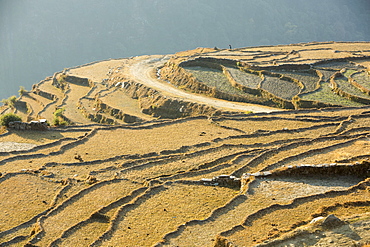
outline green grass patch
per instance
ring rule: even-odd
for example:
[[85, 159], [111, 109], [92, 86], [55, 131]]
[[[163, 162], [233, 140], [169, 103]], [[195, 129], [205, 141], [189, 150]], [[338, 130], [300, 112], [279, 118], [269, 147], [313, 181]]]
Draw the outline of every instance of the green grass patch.
[[356, 73], [358, 71], [356, 70], [348, 69], [348, 71], [347, 69], [343, 75], [348, 78], [350, 78], [352, 74]]
[[305, 100], [318, 101], [320, 102], [332, 104], [346, 106], [363, 106], [363, 104], [357, 103], [342, 97], [334, 93], [331, 89], [328, 82], [323, 82], [325, 83], [321, 83], [321, 87], [317, 91], [310, 93], [302, 95], [300, 97]]
[[362, 73], [358, 73], [353, 75], [353, 79], [358, 83], [368, 89], [370, 89], [370, 75], [366, 72], [360, 72]]
[[352, 95], [353, 95], [364, 98], [370, 99], [370, 97], [368, 94], [364, 93], [358, 89], [358, 88], [354, 86], [342, 77], [341, 79], [336, 79], [335, 81], [340, 89]]

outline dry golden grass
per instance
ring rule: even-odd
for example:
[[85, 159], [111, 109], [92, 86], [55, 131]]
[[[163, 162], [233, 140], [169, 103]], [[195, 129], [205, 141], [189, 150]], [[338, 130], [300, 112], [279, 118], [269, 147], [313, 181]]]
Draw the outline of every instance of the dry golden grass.
[[68, 70], [67, 74], [70, 75], [80, 77], [88, 78], [92, 80], [94, 82], [101, 82], [102, 80], [107, 78], [107, 74], [111, 68], [113, 72], [114, 68], [123, 66], [126, 62], [127, 59], [111, 59], [113, 60], [104, 61], [100, 61], [90, 65], [86, 66], [82, 66], [78, 68], [73, 68]]
[[370, 195], [368, 191], [359, 191], [358, 193], [342, 196], [338, 196], [334, 198], [328, 198], [320, 199], [309, 202], [286, 209], [276, 210], [260, 217], [244, 226], [246, 230], [239, 231], [228, 237], [229, 240], [238, 246], [251, 246], [254, 244], [260, 243], [265, 240], [274, 238], [280, 236], [281, 232], [289, 231], [293, 225], [305, 221], [309, 221], [312, 213], [320, 208], [320, 207], [332, 205], [336, 203], [343, 203], [347, 201], [351, 201], [362, 200], [369, 197]]
[[[171, 124], [167, 126], [154, 127], [149, 129], [142, 129], [136, 130], [126, 129], [104, 130], [100, 130], [85, 143], [86, 145], [79, 147], [80, 154], [89, 153], [85, 160], [91, 160], [111, 157], [116, 155], [131, 154], [143, 154], [151, 152], [161, 152], [159, 151], [170, 149], [170, 150], [179, 148], [183, 146], [192, 145], [209, 141], [218, 138], [222, 138], [229, 135], [238, 134], [236, 131], [222, 129], [207, 122], [207, 120], [196, 120]], [[66, 154], [73, 155], [75, 151], [71, 150], [66, 152]], [[199, 135], [203, 132], [207, 133], [204, 135]]]
[[370, 155], [370, 151], [369, 147], [370, 143], [366, 140], [359, 140], [351, 145], [347, 145], [343, 147], [334, 148], [330, 150], [320, 153], [311, 155], [298, 159], [293, 162], [285, 165], [298, 164], [313, 164], [322, 163], [320, 164], [329, 163], [336, 163], [337, 161], [349, 159], [357, 154], [366, 155]]
[[109, 222], [96, 221], [88, 224], [80, 228], [70, 236], [67, 238], [63, 238], [61, 241], [61, 246], [66, 246], [83, 247], [87, 246], [91, 243], [106, 231], [109, 225]]
[[180, 52], [178, 52], [174, 55], [179, 56], [191, 56], [204, 53], [213, 52], [218, 50], [211, 48], [197, 48], [193, 50], [184, 51]]
[[[212, 142], [217, 138], [240, 135], [238, 131], [222, 128], [206, 120], [190, 119], [188, 121], [176, 122], [161, 126], [153, 126], [147, 129], [100, 129], [94, 135], [85, 137], [86, 141], [71, 148], [55, 156], [34, 159], [32, 163], [16, 160], [1, 165], [3, 171], [19, 170], [25, 168], [37, 169], [46, 162], [58, 162], [54, 166], [47, 167], [46, 171], [55, 174], [54, 179], [75, 178], [80, 180], [64, 193], [63, 197], [57, 200], [57, 204], [66, 203], [70, 197], [89, 186], [82, 184], [91, 171], [114, 167], [111, 171], [107, 170], [97, 177], [111, 179], [116, 172], [125, 168], [119, 165], [130, 160], [121, 159], [91, 164], [78, 164], [74, 157], [77, 152], [85, 161], [102, 159], [124, 154], [143, 154], [168, 150], [174, 150], [182, 146], [210, 142], [208, 146], [188, 149], [190, 153], [182, 153], [183, 157], [170, 161], [161, 161], [161, 156], [150, 158], [159, 162], [122, 172], [117, 175], [133, 180], [141, 181], [162, 175], [175, 175], [178, 171], [190, 169], [207, 162], [245, 150], [241, 147], [229, 147], [206, 152], [202, 151], [199, 156], [190, 156], [191, 152], [219, 147], [223, 144], [232, 143], [236, 140], [228, 139]], [[157, 193], [120, 217], [119, 226], [104, 245], [120, 246], [123, 237], [130, 245], [147, 246], [159, 242], [166, 233], [176, 230], [178, 226], [192, 219], [206, 219], [214, 209], [223, 207], [228, 201], [237, 195], [237, 191], [226, 188], [206, 186], [173, 184], [166, 186], [166, 190]], [[208, 223], [195, 229], [205, 235], [202, 243], [207, 243], [219, 233], [241, 223], [243, 218], [259, 210], [278, 202], [285, 204], [296, 197], [307, 195], [308, 191], [312, 194], [324, 192], [335, 187], [309, 187], [310, 182], [293, 179], [289, 183], [285, 181], [271, 181], [269, 186], [256, 185], [253, 196], [249, 196], [247, 202], [220, 216], [214, 224]], [[134, 183], [135, 187], [111, 183], [89, 193], [67, 206], [65, 209], [47, 217], [43, 225], [46, 233], [38, 244], [45, 245], [58, 238], [64, 230], [90, 217], [93, 212], [123, 196], [121, 189], [125, 188], [126, 194], [142, 185]], [[78, 246], [83, 246], [95, 240], [109, 228], [109, 222], [92, 221], [65, 238], [61, 239], [62, 243]], [[250, 138], [244, 137], [238, 141], [249, 145], [256, 143], [267, 143], [278, 140], [297, 140], [297, 136], [306, 138], [319, 136], [318, 130], [311, 130], [298, 135], [287, 133], [274, 134]], [[367, 154], [367, 141], [360, 140], [347, 147], [335, 149], [330, 152], [319, 153], [316, 163], [339, 157], [336, 153], [353, 150], [358, 154]], [[33, 138], [36, 144], [44, 143], [51, 135], [58, 136], [53, 138], [76, 137], [86, 132], [67, 132], [49, 131], [36, 139], [37, 133], [29, 132], [18, 132], [25, 143]], [[279, 152], [268, 161], [253, 169], [257, 171], [271, 162], [314, 148], [321, 144], [307, 145], [302, 144], [301, 149], [298, 147], [290, 152], [286, 151]], [[220, 170], [184, 179], [192, 180], [230, 173], [249, 160], [243, 159], [232, 165]], [[196, 236], [187, 231], [176, 240], [189, 241]], [[324, 145], [331, 145], [342, 141], [334, 139]], [[366, 122], [363, 118], [360, 122], [352, 122], [366, 127]], [[333, 127], [320, 134], [332, 133], [337, 126]], [[229, 119], [230, 127], [241, 122]], [[107, 213], [112, 220], [117, 209]], [[268, 122], [274, 126], [275, 121], [267, 121], [262, 126], [268, 128]], [[75, 165], [62, 165], [63, 162], [75, 162]], [[310, 126], [309, 121], [296, 128]], [[268, 233], [261, 233], [261, 239], [268, 237]], [[4, 136], [5, 141], [16, 137]], [[311, 163], [304, 159], [298, 163]], [[313, 213], [314, 209], [307, 209], [307, 212]], [[345, 126], [350, 130], [352, 124]], [[317, 203], [317, 206], [327, 204]], [[1, 185], [7, 185], [2, 181]], [[165, 210], [159, 206], [165, 206]], [[94, 234], [88, 233], [94, 230]]]
[[132, 98], [124, 94], [121, 90], [117, 90], [117, 91], [112, 92], [101, 98], [103, 102], [112, 107], [118, 109], [122, 110], [123, 112], [127, 114], [136, 116], [145, 120], [148, 121], [155, 119], [154, 117], [148, 115], [141, 112], [140, 107], [139, 101]]
[[[214, 246], [219, 234], [239, 246], [248, 246], [292, 234], [298, 225], [305, 224], [318, 215], [334, 214], [349, 221], [366, 243], [366, 231], [354, 223], [368, 220], [369, 205], [353, 205], [347, 202], [368, 201], [370, 191], [367, 185], [346, 194], [332, 191], [344, 191], [366, 179], [369, 174], [335, 175], [321, 175], [322, 168], [303, 170], [310, 172], [306, 176], [288, 175], [271, 170], [278, 167], [301, 164], [321, 165], [327, 163], [360, 161], [360, 165], [366, 165], [366, 159], [370, 156], [368, 134], [370, 123], [369, 108], [327, 109], [292, 112], [286, 111], [267, 114], [249, 114], [222, 112], [221, 116], [167, 120], [144, 114], [139, 104], [148, 98], [136, 98], [113, 86], [116, 82], [134, 80], [130, 66], [158, 63], [162, 56], [144, 56], [135, 58], [105, 61], [66, 70], [68, 75], [88, 78], [96, 84], [94, 88], [71, 84], [65, 100], [65, 115], [75, 123], [88, 124], [68, 126], [63, 129], [53, 128], [47, 131], [13, 131], [0, 137], [0, 145], [10, 145], [9, 142], [32, 144], [38, 147], [28, 151], [2, 153], [0, 159], [0, 242], [6, 246], [22, 246], [30, 242], [37, 246], [88, 246], [95, 242], [98, 246]], [[289, 62], [306, 63], [322, 59], [356, 56], [360, 51], [369, 49], [369, 43], [337, 43], [329, 42], [286, 46], [245, 48], [229, 50], [220, 50], [200, 48], [175, 54], [170, 61], [179, 62], [193, 56], [238, 59], [262, 66]], [[85, 118], [76, 106], [80, 101], [88, 113], [96, 114], [95, 96], [103, 102], [128, 114], [154, 121], [140, 124], [115, 126], [99, 125]], [[42, 110], [41, 117], [52, 120], [55, 107], [62, 103], [65, 93], [54, 87], [50, 79], [38, 85], [39, 89], [57, 96], [58, 100], [54, 103], [40, 96], [24, 97], [33, 109], [33, 117]], [[240, 175], [267, 170], [275, 172], [275, 176], [251, 177], [244, 190], [198, 181], [203, 178], [210, 178], [225, 174]], [[158, 91], [153, 98], [171, 93]], [[27, 114], [24, 109], [17, 109], [24, 118]], [[239, 231], [224, 232], [243, 225]], [[296, 142], [294, 147], [287, 149], [283, 147]], [[351, 173], [350, 164], [342, 164]], [[0, 133], [5, 133], [7, 129], [1, 128]], [[115, 118], [104, 112], [105, 117]], [[89, 93], [89, 99], [81, 99]], [[352, 243], [349, 237], [346, 243]], [[54, 143], [45, 147], [39, 146]]]
[[42, 246], [56, 238], [65, 230], [77, 223], [88, 218], [96, 211], [112, 202], [122, 197], [128, 195], [131, 191], [140, 187], [140, 185], [123, 180], [118, 182], [107, 183], [100, 186], [92, 185], [97, 188], [84, 195], [81, 195], [82, 199], [72, 200], [59, 212], [52, 212], [48, 214], [46, 219], [41, 223], [45, 234], [42, 239], [38, 244]]
[[200, 220], [207, 217], [211, 211], [223, 205], [235, 195], [235, 191], [230, 189], [209, 186], [189, 185], [173, 184], [164, 190], [154, 195], [134, 209], [123, 216], [113, 237], [101, 246], [118, 246], [124, 243], [133, 246], [150, 246], [161, 240], [164, 234], [168, 232], [176, 229], [176, 227], [190, 220], [196, 219]]
[[225, 120], [217, 121], [220, 125], [229, 127], [241, 130], [247, 133], [253, 133], [258, 130], [259, 131], [263, 130], [264, 131], [272, 131], [281, 130], [285, 128], [289, 130], [296, 129], [305, 128], [310, 127], [319, 123], [301, 121], [285, 119], [274, 119], [263, 121], [253, 121], [253, 119], [246, 119], [241, 121], [229, 120], [231, 121]]
[[19, 174], [0, 182], [0, 206], [2, 209], [0, 224], [0, 231], [7, 230], [33, 218], [36, 215], [48, 209], [58, 191], [60, 190], [61, 186], [56, 183], [46, 181], [37, 176], [30, 174]]
[[82, 124], [86, 124], [91, 123], [91, 121], [82, 116], [81, 112], [77, 108], [77, 104], [78, 100], [86, 94], [90, 89], [90, 87], [83, 86], [72, 84], [70, 84], [70, 90], [67, 94], [68, 97], [63, 106], [63, 108], [66, 110], [62, 113], [74, 123]]

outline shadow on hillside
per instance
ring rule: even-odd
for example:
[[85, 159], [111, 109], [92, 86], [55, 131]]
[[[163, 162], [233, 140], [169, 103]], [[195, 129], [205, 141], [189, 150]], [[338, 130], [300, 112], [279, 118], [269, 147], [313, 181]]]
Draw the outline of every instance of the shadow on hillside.
[[41, 142], [45, 140], [53, 141], [54, 140], [58, 140], [64, 137], [63, 135], [56, 131], [38, 131], [34, 130], [30, 131], [23, 131], [13, 130], [10, 132], [22, 138], [36, 141]]

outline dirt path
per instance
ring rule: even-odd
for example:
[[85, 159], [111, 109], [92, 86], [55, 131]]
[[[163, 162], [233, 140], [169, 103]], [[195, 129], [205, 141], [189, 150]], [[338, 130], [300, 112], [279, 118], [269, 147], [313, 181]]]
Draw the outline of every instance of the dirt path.
[[273, 107], [261, 106], [237, 102], [231, 102], [219, 99], [207, 97], [206, 96], [193, 94], [180, 90], [170, 84], [166, 84], [156, 79], [151, 76], [153, 69], [159, 67], [165, 63], [170, 58], [169, 56], [155, 55], [153, 56], [142, 56], [131, 59], [130, 73], [134, 80], [139, 82], [149, 87], [160, 91], [166, 95], [174, 97], [179, 98], [186, 101], [195, 102], [202, 104], [206, 104], [212, 106], [216, 108], [220, 108], [229, 110], [234, 111], [242, 111], [265, 112], [281, 111], [281, 109], [271, 108]]

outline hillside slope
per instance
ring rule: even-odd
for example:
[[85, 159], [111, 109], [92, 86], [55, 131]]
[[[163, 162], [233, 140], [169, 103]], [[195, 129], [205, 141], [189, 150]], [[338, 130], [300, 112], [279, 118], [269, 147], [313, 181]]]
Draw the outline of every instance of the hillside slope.
[[[96, 62], [58, 72], [35, 85], [31, 91], [23, 94], [14, 104], [2, 109], [2, 114], [13, 112], [23, 117], [23, 121], [45, 118], [58, 125], [51, 126], [48, 131], [4, 129], [0, 137], [0, 217], [0, 246], [241, 246], [362, 246], [369, 242], [370, 177], [370, 105], [365, 102], [369, 81], [369, 43], [315, 43], [286, 46], [260, 47], [231, 50], [199, 49], [166, 56], [145, 56]], [[289, 89], [299, 87], [296, 95], [289, 97]], [[265, 83], [275, 90], [265, 94]], [[365, 94], [359, 96], [354, 88]], [[310, 94], [315, 100], [303, 97]], [[331, 90], [324, 91], [325, 83]]]

